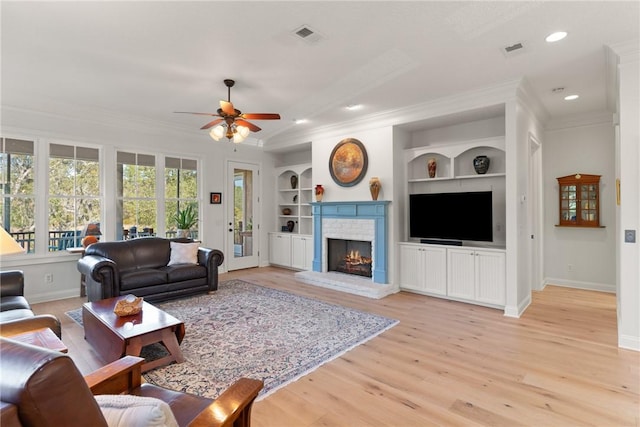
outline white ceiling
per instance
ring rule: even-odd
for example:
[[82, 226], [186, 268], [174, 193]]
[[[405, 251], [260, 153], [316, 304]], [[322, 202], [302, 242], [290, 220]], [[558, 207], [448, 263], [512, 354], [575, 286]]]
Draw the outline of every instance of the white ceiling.
[[[268, 143], [305, 126], [311, 128], [361, 117], [526, 77], [547, 111], [554, 118], [611, 110], [611, 100], [607, 101], [607, 46], [639, 39], [639, 1], [542, 2], [348, 1], [255, 1], [195, 1], [1, 2], [2, 64], [2, 106], [78, 116], [79, 109], [94, 116], [100, 114], [174, 126], [180, 129], [196, 129], [207, 122], [207, 117], [173, 114], [177, 111], [214, 112], [227, 94], [222, 79], [231, 78], [237, 82], [230, 95], [235, 107], [245, 112], [279, 112], [281, 121], [253, 121], [264, 130], [254, 135]], [[303, 41], [292, 33], [306, 25], [320, 36], [316, 42]], [[543, 38], [556, 30], [568, 31], [568, 38], [551, 45]], [[525, 49], [506, 57], [502, 48], [520, 42]], [[346, 104], [363, 104], [359, 111], [345, 111]], [[575, 92], [581, 97], [570, 103], [561, 98]], [[293, 119], [308, 118], [307, 124], [295, 125]], [[560, 95], [550, 92], [555, 87], [566, 88]]]

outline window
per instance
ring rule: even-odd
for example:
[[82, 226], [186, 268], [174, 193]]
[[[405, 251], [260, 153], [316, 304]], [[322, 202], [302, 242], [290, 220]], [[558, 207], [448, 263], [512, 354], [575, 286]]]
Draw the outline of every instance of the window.
[[117, 217], [118, 227], [116, 233], [118, 239], [138, 237], [148, 235], [154, 235], [157, 228], [156, 170], [155, 163], [155, 156], [151, 155], [121, 152], [117, 152], [118, 194], [118, 208]]
[[[184, 209], [190, 205], [198, 212], [198, 195], [197, 160], [166, 157], [164, 174], [165, 178], [165, 219], [167, 227], [167, 236], [174, 236], [177, 230], [173, 217], [180, 210]], [[195, 239], [198, 235], [198, 225], [191, 232], [191, 237]]]
[[100, 172], [99, 153], [98, 149], [79, 146], [55, 144], [49, 144], [49, 184], [48, 211], [49, 251], [57, 251], [72, 247], [81, 246], [82, 233], [87, 223], [101, 223], [102, 201], [100, 190]]
[[1, 224], [14, 238], [18, 242], [31, 254], [35, 249], [35, 169], [34, 142], [7, 138], [1, 138], [0, 143], [1, 147], [0, 156], [0, 189], [3, 197], [0, 209]]

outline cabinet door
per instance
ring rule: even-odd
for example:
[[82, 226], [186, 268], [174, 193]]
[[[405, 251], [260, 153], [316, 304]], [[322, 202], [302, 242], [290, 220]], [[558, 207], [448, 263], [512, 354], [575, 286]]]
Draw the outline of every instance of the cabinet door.
[[424, 278], [424, 289], [429, 292], [441, 295], [446, 295], [447, 291], [447, 257], [445, 248], [429, 247], [421, 248], [423, 256], [424, 264], [423, 276]]
[[291, 236], [291, 266], [294, 268], [304, 270], [310, 270], [313, 257], [313, 242], [311, 236]]
[[400, 286], [407, 289], [427, 292], [440, 295], [446, 295], [446, 249], [426, 246], [422, 247], [404, 245], [400, 245]]
[[447, 249], [447, 295], [453, 297], [467, 299], [471, 300], [475, 299], [475, 251], [462, 249]]
[[505, 253], [493, 252], [475, 251], [476, 301], [499, 305], [505, 305]]
[[270, 263], [290, 267], [291, 265], [291, 236], [286, 234], [270, 233], [269, 236], [269, 247], [270, 251], [269, 255]]
[[418, 246], [400, 245], [399, 249], [400, 261], [400, 287], [405, 289], [425, 291], [424, 280], [424, 269], [423, 254]]

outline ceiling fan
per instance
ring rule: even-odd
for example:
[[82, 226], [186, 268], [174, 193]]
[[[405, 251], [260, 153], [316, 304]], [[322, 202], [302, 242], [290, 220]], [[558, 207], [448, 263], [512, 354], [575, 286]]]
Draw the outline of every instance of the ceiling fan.
[[180, 113], [211, 116], [218, 117], [200, 128], [204, 130], [211, 129], [210, 136], [217, 141], [224, 137], [226, 137], [236, 143], [242, 142], [249, 134], [249, 132], [259, 132], [261, 128], [246, 120], [276, 120], [280, 119], [280, 115], [276, 113], [243, 113], [234, 107], [230, 100], [230, 92], [235, 83], [233, 79], [225, 79], [224, 82], [228, 89], [228, 101], [220, 100], [220, 108], [215, 113], [185, 112], [175, 112]]

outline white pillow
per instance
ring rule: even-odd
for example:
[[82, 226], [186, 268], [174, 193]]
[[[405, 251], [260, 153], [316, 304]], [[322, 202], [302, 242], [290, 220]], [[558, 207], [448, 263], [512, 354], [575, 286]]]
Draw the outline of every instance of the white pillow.
[[99, 405], [109, 427], [178, 427], [177, 422], [168, 404], [158, 399], [149, 397], [144, 397], [132, 395], [96, 395], [95, 398]]
[[198, 254], [199, 243], [184, 243], [170, 242], [171, 252], [170, 259], [168, 265], [170, 266], [176, 264], [197, 264], [198, 262], [197, 254]]

